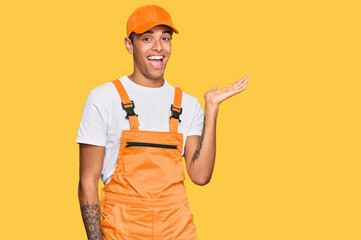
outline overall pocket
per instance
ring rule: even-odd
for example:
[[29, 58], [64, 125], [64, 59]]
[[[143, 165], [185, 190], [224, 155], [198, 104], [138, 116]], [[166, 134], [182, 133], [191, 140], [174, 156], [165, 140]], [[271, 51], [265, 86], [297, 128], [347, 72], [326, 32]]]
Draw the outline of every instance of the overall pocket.
[[110, 217], [111, 217], [116, 207], [118, 207], [118, 204], [114, 204], [116, 205], [108, 206], [104, 206], [101, 213], [101, 222], [102, 222], [106, 220]]
[[107, 213], [104, 218], [101, 222], [103, 238], [104, 240], [117, 239], [121, 240], [125, 240], [129, 239], [129, 230], [130, 232], [129, 223], [129, 216], [128, 212], [127, 207], [119, 203], [114, 205], [110, 212]]
[[177, 145], [158, 144], [154, 143], [138, 142], [126, 142], [126, 146], [124, 147], [138, 147], [136, 146], [145, 147], [150, 147], [163, 148], [176, 149], [178, 148]]
[[169, 144], [140, 141], [139, 142], [131, 141], [126, 141], [123, 149], [122, 156], [124, 167], [124, 177], [137, 194], [146, 197], [153, 197], [160, 196], [160, 193], [168, 188], [172, 185], [184, 180], [182, 159], [180, 150], [176, 144]]

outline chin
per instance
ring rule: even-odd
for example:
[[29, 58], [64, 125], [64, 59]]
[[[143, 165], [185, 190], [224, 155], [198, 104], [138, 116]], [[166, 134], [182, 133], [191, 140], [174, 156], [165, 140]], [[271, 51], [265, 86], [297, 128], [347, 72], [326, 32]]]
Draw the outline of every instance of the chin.
[[150, 75], [149, 78], [154, 80], [163, 79], [163, 76], [165, 75]]
[[156, 79], [163, 78], [164, 74], [164, 71], [158, 72], [158, 71], [154, 73], [149, 72], [148, 78], [156, 80]]

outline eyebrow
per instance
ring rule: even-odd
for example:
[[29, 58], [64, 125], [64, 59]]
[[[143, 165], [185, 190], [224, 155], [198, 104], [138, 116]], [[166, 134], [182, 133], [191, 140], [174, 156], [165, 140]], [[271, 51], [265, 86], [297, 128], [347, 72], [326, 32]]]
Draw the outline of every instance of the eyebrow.
[[[148, 33], [153, 33], [155, 32], [149, 30], [145, 32], [141, 34], [139, 35], [142, 35]], [[163, 31], [163, 33], [169, 33], [171, 35], [173, 34], [169, 31]]]

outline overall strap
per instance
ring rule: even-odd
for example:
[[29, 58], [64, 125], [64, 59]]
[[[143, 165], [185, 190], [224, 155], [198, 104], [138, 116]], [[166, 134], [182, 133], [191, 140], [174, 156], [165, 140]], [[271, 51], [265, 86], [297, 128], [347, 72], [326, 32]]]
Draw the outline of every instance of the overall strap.
[[178, 123], [182, 121], [179, 118], [182, 112], [181, 104], [182, 102], [182, 90], [178, 87], [175, 88], [174, 99], [173, 103], [171, 106], [171, 111], [170, 122], [169, 131], [172, 132], [177, 132], [178, 128]]
[[119, 94], [122, 101], [122, 103], [121, 103], [123, 108], [126, 112], [127, 114], [125, 118], [129, 119], [130, 125], [130, 129], [133, 130], [139, 130], [139, 122], [137, 116], [138, 116], [134, 111], [135, 106], [133, 101], [130, 101], [128, 95], [121, 82], [119, 79], [115, 79], [117, 80], [113, 80], [112, 82], [115, 86]]

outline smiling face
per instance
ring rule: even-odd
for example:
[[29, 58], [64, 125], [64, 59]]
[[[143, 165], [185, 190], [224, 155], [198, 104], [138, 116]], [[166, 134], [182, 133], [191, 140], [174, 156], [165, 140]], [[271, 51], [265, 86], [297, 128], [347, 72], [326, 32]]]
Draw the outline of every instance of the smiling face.
[[163, 77], [166, 65], [169, 59], [171, 52], [171, 47], [172, 31], [170, 27], [162, 25], [158, 25], [141, 34], [134, 34], [133, 42], [128, 38], [125, 39], [126, 47], [129, 53], [133, 54], [134, 66], [134, 71], [133, 76], [136, 78], [145, 78], [155, 80], [163, 80]]

